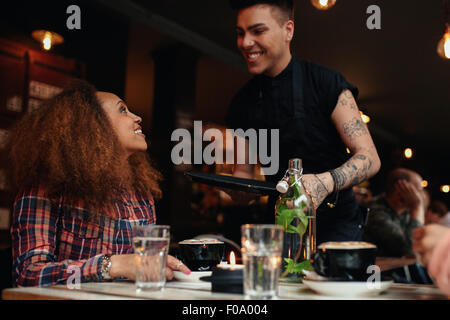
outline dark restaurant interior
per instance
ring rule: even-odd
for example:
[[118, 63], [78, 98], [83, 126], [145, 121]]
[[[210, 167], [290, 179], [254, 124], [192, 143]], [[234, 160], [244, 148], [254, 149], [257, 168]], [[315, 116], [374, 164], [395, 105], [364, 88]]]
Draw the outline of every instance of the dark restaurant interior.
[[[177, 128], [193, 129], [193, 120], [202, 121], [204, 127], [226, 128], [224, 118], [232, 97], [250, 78], [245, 64], [236, 47], [235, 14], [226, 0], [214, 1], [203, 0], [191, 1], [170, 0], [160, 1], [124, 0], [60, 1], [15, 1], [2, 2], [0, 12], [0, 128], [2, 137], [10, 126], [24, 114], [39, 106], [39, 101], [57, 92], [73, 78], [84, 78], [100, 90], [114, 92], [125, 101], [131, 110], [142, 117], [143, 131], [150, 141], [148, 152], [164, 176], [162, 187], [163, 198], [156, 203], [157, 223], [170, 225], [174, 242], [205, 234], [219, 235], [239, 244], [241, 223], [258, 223], [260, 207], [264, 199], [249, 206], [238, 206], [217, 189], [190, 181], [185, 175], [186, 170], [230, 174], [229, 167], [216, 165], [174, 165], [170, 159], [172, 147], [171, 134]], [[400, 166], [415, 170], [424, 178], [424, 185], [433, 200], [440, 200], [450, 206], [449, 185], [450, 141], [450, 61], [439, 56], [435, 48], [445, 32], [446, 13], [441, 1], [339, 1], [332, 10], [318, 11], [307, 0], [295, 0], [295, 31], [292, 48], [294, 56], [338, 70], [359, 89], [358, 105], [363, 113], [370, 118], [368, 125], [381, 159], [381, 168], [377, 175], [362, 185], [374, 195], [382, 193], [388, 170]], [[12, 203], [15, 195], [10, 193], [0, 167], [0, 249], [11, 248], [10, 229]], [[31, 33], [36, 30], [49, 30], [63, 36], [63, 42], [46, 51]], [[381, 29], [370, 30], [365, 24], [368, 18], [367, 7], [375, 4], [381, 8]], [[75, 3], [81, 10], [81, 28], [69, 30], [66, 24], [70, 14], [65, 11]], [[405, 148], [412, 148], [412, 157], [406, 158]], [[5, 167], [8, 160], [2, 155], [0, 164]]]

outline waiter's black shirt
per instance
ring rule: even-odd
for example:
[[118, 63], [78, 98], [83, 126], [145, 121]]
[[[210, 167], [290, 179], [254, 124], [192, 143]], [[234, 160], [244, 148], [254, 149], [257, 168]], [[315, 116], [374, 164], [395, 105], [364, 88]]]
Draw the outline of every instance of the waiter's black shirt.
[[[337, 168], [350, 158], [342, 141], [331, 119], [331, 115], [343, 90], [348, 88], [356, 99], [358, 95], [358, 89], [347, 81], [339, 72], [312, 62], [298, 60], [293, 57], [288, 65], [280, 74], [273, 78], [262, 75], [256, 75], [236, 94], [232, 101], [226, 117], [226, 125], [232, 129], [279, 129], [280, 165], [277, 175], [266, 176], [266, 180], [276, 182], [283, 176], [287, 168], [288, 160], [292, 158], [301, 158], [303, 162], [304, 173], [320, 173]], [[350, 234], [357, 231], [350, 230], [359, 224], [356, 201], [350, 188], [339, 193], [339, 200], [337, 208], [329, 209], [325, 204], [335, 199], [327, 198], [317, 211], [318, 229], [318, 241], [323, 240], [358, 240]], [[336, 226], [338, 222], [342, 227]], [[270, 153], [270, 142], [268, 145]]]

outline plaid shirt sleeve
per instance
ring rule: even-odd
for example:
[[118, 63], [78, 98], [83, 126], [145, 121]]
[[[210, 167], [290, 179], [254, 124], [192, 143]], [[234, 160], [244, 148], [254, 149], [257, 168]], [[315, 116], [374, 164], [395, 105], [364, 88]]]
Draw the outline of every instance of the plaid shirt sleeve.
[[43, 191], [38, 189], [33, 189], [18, 196], [14, 204], [11, 232], [13, 247], [13, 281], [16, 286], [46, 286], [74, 281], [75, 277], [79, 275], [81, 282], [102, 280], [101, 273], [101, 262], [103, 254], [80, 260], [69, 260], [57, 261], [56, 246], [58, 233], [59, 217], [57, 210], [51, 206], [50, 200], [46, 197]]

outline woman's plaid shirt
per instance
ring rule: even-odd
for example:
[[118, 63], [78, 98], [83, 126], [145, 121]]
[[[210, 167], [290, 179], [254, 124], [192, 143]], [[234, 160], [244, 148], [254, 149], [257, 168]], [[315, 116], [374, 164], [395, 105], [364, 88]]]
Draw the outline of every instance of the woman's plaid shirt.
[[152, 224], [156, 222], [154, 203], [152, 196], [140, 197], [135, 194], [124, 194], [121, 200], [116, 202], [113, 212], [107, 216], [103, 215], [95, 222], [87, 217], [91, 214], [81, 207], [52, 206], [44, 191], [37, 188], [19, 194], [14, 202], [13, 215], [13, 223], [11, 229], [13, 248], [13, 281], [16, 286], [43, 286], [66, 283], [69, 278], [79, 269], [82, 282], [95, 281], [101, 281], [101, 262], [104, 254], [127, 254], [133, 252], [132, 243], [132, 226]]

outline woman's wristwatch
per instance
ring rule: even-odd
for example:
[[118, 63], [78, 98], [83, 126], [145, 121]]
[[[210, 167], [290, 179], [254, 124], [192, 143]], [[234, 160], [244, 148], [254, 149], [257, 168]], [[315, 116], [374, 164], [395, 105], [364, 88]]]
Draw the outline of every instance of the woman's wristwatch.
[[101, 275], [103, 280], [108, 280], [112, 279], [109, 273], [111, 266], [111, 255], [109, 254], [107, 254], [103, 256], [101, 263]]

